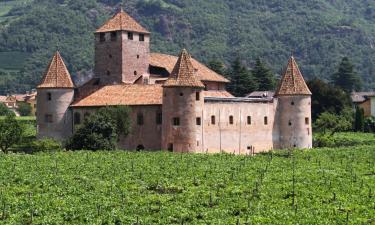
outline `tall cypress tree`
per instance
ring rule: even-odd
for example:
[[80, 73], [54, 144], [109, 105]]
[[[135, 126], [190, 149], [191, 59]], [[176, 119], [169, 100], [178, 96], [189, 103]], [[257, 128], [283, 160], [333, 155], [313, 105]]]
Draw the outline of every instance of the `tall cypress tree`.
[[363, 132], [364, 130], [364, 110], [362, 108], [356, 107], [355, 120], [355, 128], [354, 126], [355, 131], [359, 132]]
[[208, 63], [208, 67], [212, 70], [221, 75], [226, 75], [225, 67], [223, 62], [215, 59], [213, 60], [212, 60]]
[[353, 91], [358, 91], [362, 88], [362, 83], [361, 79], [358, 74], [354, 71], [354, 67], [349, 58], [345, 57], [344, 57], [341, 62], [338, 68], [338, 70], [332, 77], [332, 83], [336, 86], [341, 88], [348, 93], [350, 93]]
[[258, 90], [261, 91], [268, 91], [273, 90], [275, 89], [276, 81], [275, 77], [271, 70], [258, 58], [256, 61], [256, 63], [254, 69], [252, 70], [252, 74], [256, 80], [258, 84]]
[[231, 82], [227, 87], [228, 91], [232, 93], [233, 95], [238, 97], [242, 97], [251, 92], [257, 89], [257, 83], [255, 79], [253, 77], [250, 71], [241, 63], [240, 58], [236, 58], [232, 63], [228, 75]]

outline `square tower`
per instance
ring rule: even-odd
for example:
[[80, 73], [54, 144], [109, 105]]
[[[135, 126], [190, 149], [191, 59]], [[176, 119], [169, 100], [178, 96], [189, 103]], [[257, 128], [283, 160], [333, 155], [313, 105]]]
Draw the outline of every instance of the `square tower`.
[[123, 83], [132, 84], [141, 77], [146, 74], [148, 74], [150, 57], [150, 33], [126, 13], [122, 10], [114, 16], [95, 32], [95, 77], [101, 78], [101, 82], [106, 84]]

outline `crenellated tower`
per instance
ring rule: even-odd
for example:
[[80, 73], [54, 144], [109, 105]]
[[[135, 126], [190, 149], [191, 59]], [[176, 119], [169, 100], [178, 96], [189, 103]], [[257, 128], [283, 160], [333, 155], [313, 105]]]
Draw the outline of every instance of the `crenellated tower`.
[[311, 114], [311, 93], [299, 69], [294, 57], [291, 57], [286, 68], [275, 95], [278, 100], [278, 106], [277, 108], [278, 112], [276, 118], [278, 122], [280, 135], [279, 148], [312, 148], [312, 137]]
[[122, 10], [116, 14], [95, 32], [95, 77], [101, 78], [101, 82], [106, 84], [121, 83], [133, 84], [134, 82], [142, 77], [147, 77], [148, 75], [150, 56], [150, 33], [125, 12]]
[[62, 140], [68, 137], [72, 134], [72, 116], [69, 107], [74, 99], [74, 84], [63, 60], [59, 52], [56, 52], [49, 64], [41, 83], [37, 88], [37, 134], [38, 138], [47, 137]]
[[202, 113], [204, 103], [203, 94], [204, 85], [196, 76], [195, 71], [191, 62], [191, 58], [187, 51], [184, 49], [180, 54], [177, 62], [169, 78], [163, 86], [163, 100], [162, 111], [163, 115], [162, 130], [162, 148], [166, 150], [177, 152], [196, 152], [196, 150], [201, 148], [197, 142], [199, 130], [203, 122]]

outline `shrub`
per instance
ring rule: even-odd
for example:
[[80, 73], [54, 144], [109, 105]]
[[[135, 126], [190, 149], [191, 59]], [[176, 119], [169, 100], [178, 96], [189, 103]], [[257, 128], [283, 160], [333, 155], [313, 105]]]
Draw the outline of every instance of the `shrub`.
[[375, 131], [375, 117], [371, 116], [371, 117], [366, 118], [364, 122], [364, 128], [365, 132], [374, 133]]
[[36, 140], [31, 143], [31, 153], [44, 152], [50, 152], [59, 151], [62, 149], [61, 144], [61, 143], [56, 140], [47, 138], [44, 139]]
[[14, 114], [8, 114], [5, 119], [0, 119], [0, 149], [6, 154], [8, 153], [8, 149], [21, 140], [21, 137], [23, 132], [22, 128], [16, 119]]
[[5, 104], [1, 103], [0, 104], [0, 116], [6, 116], [10, 114], [14, 114], [15, 113], [11, 111]]
[[18, 102], [18, 108], [17, 110], [21, 116], [30, 116], [32, 112], [32, 108], [30, 104], [24, 102], [20, 102], [19, 104]]

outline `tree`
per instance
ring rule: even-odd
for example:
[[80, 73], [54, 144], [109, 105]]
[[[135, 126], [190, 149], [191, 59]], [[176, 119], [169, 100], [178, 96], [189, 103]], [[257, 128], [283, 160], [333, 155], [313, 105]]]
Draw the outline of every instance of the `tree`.
[[344, 57], [341, 62], [336, 73], [333, 74], [332, 79], [332, 83], [336, 86], [341, 88], [348, 93], [350, 93], [353, 91], [358, 91], [361, 89], [362, 83], [361, 79], [358, 74], [354, 71], [354, 67], [349, 58], [345, 57]]
[[94, 150], [92, 151], [101, 150], [112, 150], [116, 149], [116, 145], [120, 135], [127, 135], [130, 131], [130, 111], [128, 107], [117, 106], [119, 107], [109, 107], [103, 108], [94, 113], [84, 120], [83, 125], [79, 127], [71, 138], [67, 141], [66, 148], [72, 150]]
[[355, 117], [354, 130], [358, 132], [364, 132], [365, 123], [364, 114], [364, 110], [362, 108], [358, 107], [356, 107]]
[[14, 114], [8, 114], [5, 119], [0, 120], [0, 148], [6, 155], [8, 152], [9, 148], [21, 140], [22, 133], [22, 129], [16, 118]]
[[252, 74], [253, 76], [256, 80], [258, 84], [258, 89], [256, 90], [263, 91], [267, 91], [274, 90], [276, 85], [276, 80], [274, 75], [270, 69], [258, 58], [256, 61], [256, 63], [254, 69], [252, 70]]
[[318, 118], [315, 123], [315, 130], [319, 132], [333, 136], [335, 133], [340, 132], [348, 131], [352, 129], [353, 121], [353, 117], [352, 110], [350, 109], [346, 109], [339, 115], [333, 113], [327, 112], [323, 112]]
[[226, 74], [225, 67], [224, 63], [218, 60], [214, 60], [216, 59], [212, 60], [208, 63], [208, 67], [212, 70], [221, 75], [225, 75]]
[[20, 102], [19, 104], [18, 102], [18, 107], [17, 111], [19, 112], [21, 116], [30, 116], [32, 111], [32, 108], [30, 104], [24, 102]]
[[14, 114], [5, 104], [1, 103], [0, 104], [0, 116], [5, 116], [9, 114]]
[[228, 75], [231, 81], [231, 82], [227, 87], [228, 91], [232, 93], [235, 96], [241, 97], [257, 89], [257, 84], [255, 80], [252, 76], [250, 71], [244, 66], [242, 64], [240, 60], [240, 58], [236, 58], [231, 65]]
[[352, 103], [351, 99], [349, 94], [343, 91], [343, 90], [325, 82], [317, 78], [315, 78], [307, 82], [309, 88], [313, 94], [312, 97], [312, 118], [314, 122], [323, 112], [329, 112], [339, 114], [346, 108], [351, 107]]

